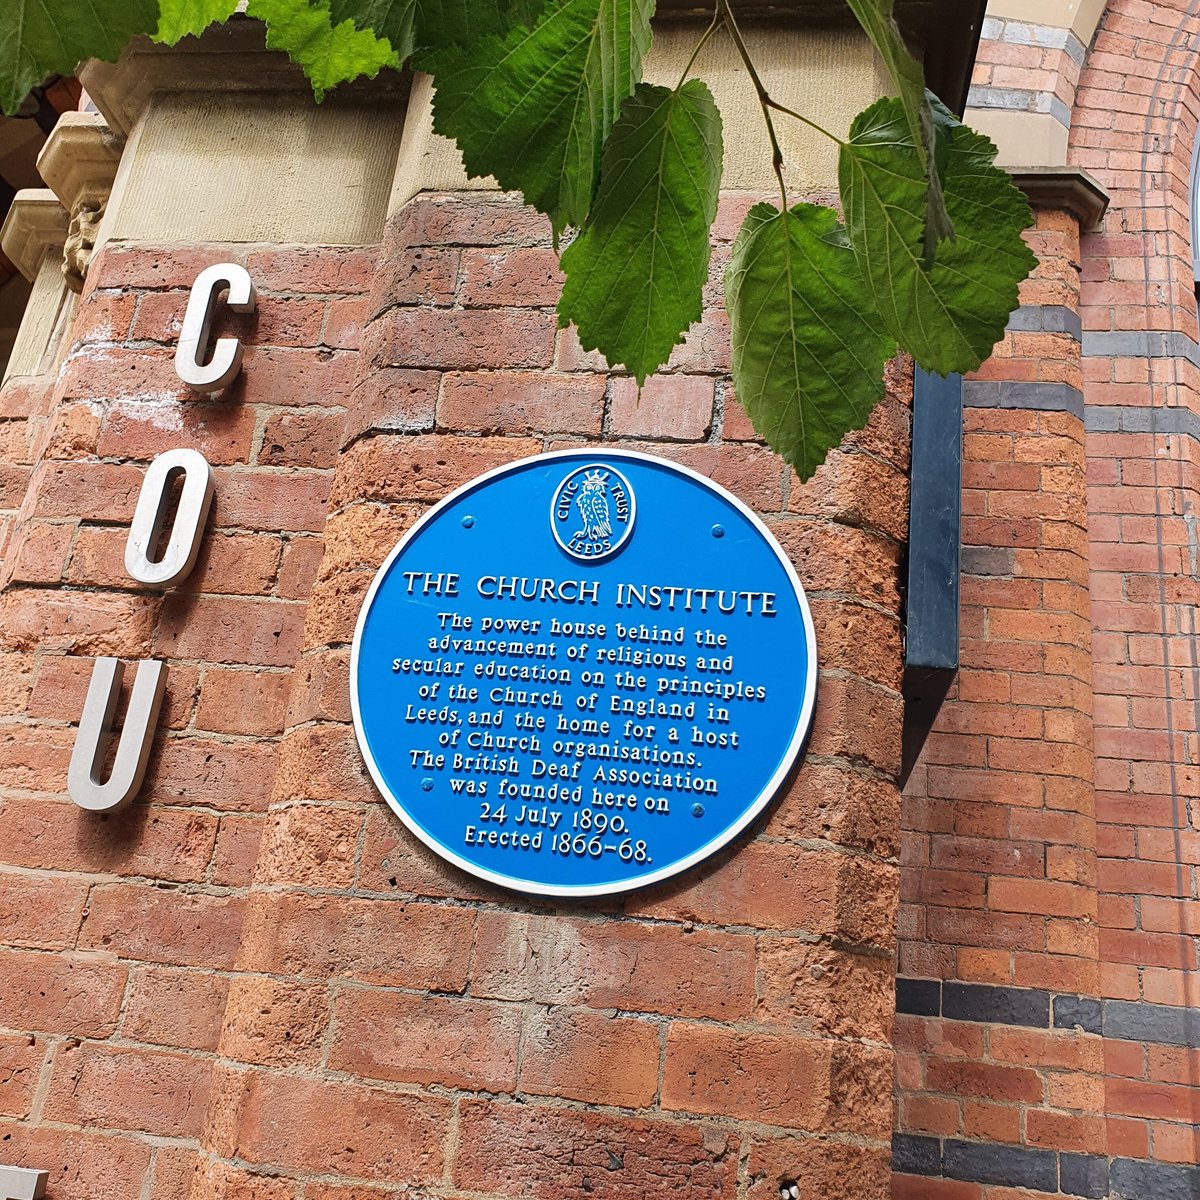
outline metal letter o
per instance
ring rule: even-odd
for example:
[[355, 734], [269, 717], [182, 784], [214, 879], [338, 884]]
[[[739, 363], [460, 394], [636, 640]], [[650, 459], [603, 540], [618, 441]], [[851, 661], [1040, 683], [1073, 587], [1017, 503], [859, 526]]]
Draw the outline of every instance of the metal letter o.
[[224, 288], [228, 287], [227, 306], [237, 312], [253, 312], [255, 307], [255, 288], [247, 271], [237, 264], [223, 263], [204, 268], [193, 283], [175, 356], [176, 371], [182, 381], [194, 390], [205, 393], [222, 390], [233, 381], [241, 367], [243, 348], [239, 340], [231, 337], [219, 338], [212, 348], [211, 358], [206, 364], [202, 360], [208, 350], [216, 296]]
[[[195, 564], [214, 489], [212, 470], [203, 455], [193, 449], [176, 449], [157, 456], [147, 470], [130, 527], [125, 552], [125, 567], [131, 577], [141, 583], [163, 587], [175, 585], [187, 576]], [[176, 471], [183, 471], [184, 479], [173, 526], [161, 558], [155, 562], [149, 556], [159, 543], [168, 506], [168, 490], [171, 478]]]

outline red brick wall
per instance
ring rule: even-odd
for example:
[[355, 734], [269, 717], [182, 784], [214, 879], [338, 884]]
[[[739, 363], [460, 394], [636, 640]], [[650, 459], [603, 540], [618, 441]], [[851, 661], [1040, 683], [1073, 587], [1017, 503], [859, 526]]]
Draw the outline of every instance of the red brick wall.
[[[1153, 1029], [1114, 1031], [1106, 1047], [1106, 1096], [1112, 1152], [1179, 1165], [1200, 1163], [1200, 1050], [1200, 1033], [1194, 1009], [1199, 1004], [1197, 870], [1200, 859], [1200, 747], [1196, 604], [1200, 597], [1195, 516], [1200, 485], [1200, 380], [1194, 352], [1197, 326], [1188, 217], [1192, 158], [1200, 106], [1195, 80], [1200, 19], [1188, 11], [1163, 10], [1147, 23], [1140, 7], [1126, 1], [1111, 4], [1082, 77], [1075, 128], [1076, 155], [1112, 192], [1113, 202], [1102, 233], [1086, 242], [1082, 292], [1085, 339], [1111, 352], [1084, 359], [1088, 402], [1103, 408], [1105, 420], [1088, 444], [1092, 613], [1095, 635], [1096, 772], [1103, 996], [1157, 1007]], [[1170, 338], [1157, 358], [1154, 333]], [[1114, 97], [1114, 73], [1129, 81]]]
[[[638, 394], [554, 325], [558, 281], [547, 225], [507, 197], [423, 194], [390, 223], [381, 252], [200, 247], [110, 248], [93, 268], [68, 363], [53, 392], [50, 427], [78, 430], [39, 457], [15, 540], [60, 547], [8, 583], [3, 637], [27, 676], [6, 710], [15, 748], [0, 779], [4, 828], [0, 937], [18, 947], [0, 987], [20, 986], [12, 1045], [22, 1083], [0, 1093], [0, 1160], [53, 1166], [51, 1200], [133, 1195], [374, 1200], [404, 1187], [488, 1197], [643, 1197], [669, 1187], [717, 1197], [776, 1197], [781, 1180], [797, 1180], [803, 1197], [883, 1198], [889, 1189], [901, 664], [898, 579], [906, 526], [910, 371], [899, 363], [877, 414], [805, 487], [756, 439], [728, 384], [728, 323], [715, 301], [668, 371]], [[804, 765], [768, 818], [715, 861], [653, 891], [593, 904], [544, 904], [481, 885], [432, 857], [401, 829], [368, 782], [348, 718], [348, 645], [366, 586], [391, 546], [423, 510], [475, 474], [532, 453], [594, 442], [648, 450], [707, 473], [761, 513], [792, 556], [812, 602], [822, 668], [815, 728]], [[92, 653], [167, 660], [168, 708], [143, 797], [126, 812], [101, 819], [73, 808], [61, 792]], [[217, 469], [217, 501], [197, 573], [163, 600], [123, 577], [120, 554], [144, 462], [176, 444], [202, 448]], [[174, 385], [170, 357], [187, 286], [202, 263], [243, 260], [259, 288], [259, 315], [231, 322], [248, 344], [243, 376], [218, 403], [199, 403]], [[749, 198], [729, 198], [718, 224], [714, 281]], [[33, 997], [48, 971], [61, 1002]]]
[[[371, 274], [372, 251], [299, 251], [266, 247], [112, 246], [94, 260], [58, 376], [9, 382], [0, 394], [13, 512], [0, 593], [0, 830], [0, 1135], [0, 1159], [50, 1170], [50, 1197], [102, 1199], [187, 1194], [182, 1174], [194, 1156], [211, 1096], [211, 1073], [241, 938], [246, 891], [252, 881], [311, 583], [320, 557], [326, 502], [355, 361], [355, 305]], [[120, 814], [86, 814], [65, 796], [66, 766], [94, 655], [165, 659], [169, 666], [167, 697], [145, 786], [136, 805]], [[145, 464], [162, 450], [185, 445], [200, 449], [214, 466], [217, 495], [198, 564], [189, 579], [164, 595], [136, 584], [123, 570], [124, 545]], [[189, 287], [201, 266], [228, 259], [246, 263], [259, 287], [258, 314], [229, 323], [248, 343], [244, 374], [218, 403], [199, 401], [178, 382], [171, 363]]]
[[[902, 1015], [897, 1028], [900, 1158], [896, 1195], [974, 1197], [993, 1194], [979, 1172], [939, 1185], [922, 1154], [972, 1155], [976, 1169], [995, 1146], [1077, 1152], [1098, 1161], [1057, 1158], [1061, 1193], [1095, 1195], [1191, 1194], [1200, 1184], [1200, 1081], [1196, 917], [1200, 835], [1195, 604], [1200, 595], [1194, 522], [1200, 430], [1189, 189], [1198, 107], [1195, 69], [1200, 20], [1179, 7], [1116, 0], [1109, 4], [1078, 81], [1071, 121], [1071, 163], [1089, 171], [1112, 197], [1102, 228], [1079, 239], [1065, 214], [1038, 219], [1039, 279], [1023, 290], [1022, 304], [1064, 307], [1079, 318], [1068, 336], [1033, 332], [1025, 309], [981, 377], [1028, 401], [1010, 411], [968, 410], [964, 499], [963, 672], [904, 803], [900, 974], [1016, 987], [1024, 1004], [1038, 988], [1051, 994], [1049, 1027], [1005, 1017], [963, 1020], [963, 988], [942, 986], [938, 1018]], [[1032, 411], [1057, 379], [1079, 390], [1078, 415]], [[999, 1170], [1038, 1170], [1051, 1164], [1032, 1155], [993, 1155]], [[982, 60], [999, 63], [1013, 47], [993, 47]], [[1089, 1171], [1097, 1191], [1071, 1191], [1078, 1184]], [[913, 988], [911, 1009], [934, 994]]]

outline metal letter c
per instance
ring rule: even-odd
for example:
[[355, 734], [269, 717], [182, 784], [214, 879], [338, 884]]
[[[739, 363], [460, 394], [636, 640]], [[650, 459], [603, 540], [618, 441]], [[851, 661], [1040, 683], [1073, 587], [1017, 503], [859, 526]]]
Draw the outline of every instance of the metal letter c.
[[227, 306], [237, 312], [254, 312], [256, 295], [253, 283], [247, 271], [237, 264], [223, 263], [205, 268], [197, 277], [192, 287], [175, 356], [176, 371], [182, 381], [194, 390], [205, 393], [223, 390], [233, 381], [241, 367], [243, 348], [239, 340], [231, 337], [219, 338], [213, 347], [210, 362], [201, 362], [208, 349], [216, 296], [224, 288], [228, 288]]

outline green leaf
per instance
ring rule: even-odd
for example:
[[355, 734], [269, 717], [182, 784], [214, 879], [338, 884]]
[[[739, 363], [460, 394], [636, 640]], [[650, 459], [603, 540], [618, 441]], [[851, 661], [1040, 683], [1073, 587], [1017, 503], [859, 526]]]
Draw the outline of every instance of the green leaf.
[[643, 83], [625, 103], [605, 145], [597, 194], [585, 228], [561, 257], [566, 280], [558, 310], [560, 326], [574, 320], [584, 349], [600, 349], [610, 363], [623, 363], [641, 383], [665, 361], [691, 323], [702, 315], [702, 296], [710, 255], [709, 231], [716, 214], [722, 162], [721, 119], [708, 87], [694, 79], [675, 92]]
[[30, 90], [51, 74], [72, 75], [81, 60], [90, 56], [113, 62], [132, 36], [154, 32], [158, 19], [158, 0], [79, 0], [70, 4], [48, 0], [4, 0], [0, 24], [0, 108], [7, 114], [15, 113]]
[[[423, 57], [421, 67], [435, 75], [434, 129], [456, 141], [472, 176], [494, 176], [503, 188], [523, 191], [525, 199], [550, 217], [556, 236], [566, 225], [581, 225], [587, 215], [598, 174], [603, 144], [623, 103], [639, 81], [642, 60], [649, 47], [653, 0], [562, 0], [546, 9], [532, 29], [517, 24], [503, 37], [486, 37], [469, 48], [451, 47]], [[473, 10], [496, 0], [470, 0]]]
[[923, 68], [908, 51], [893, 16], [892, 0], [848, 0], [849, 5], [882, 59], [899, 93], [912, 141], [917, 150], [928, 185], [925, 204], [924, 256], [927, 267], [933, 262], [938, 243], [954, 236], [954, 226], [946, 206], [935, 147], [936, 139], [931, 94], [926, 92]]
[[328, 0], [249, 0], [247, 15], [264, 20], [267, 25], [267, 47], [284, 50], [292, 60], [302, 67], [309, 79], [316, 99], [320, 101], [326, 92], [337, 84], [364, 75], [372, 77], [384, 66], [399, 64], [389, 42], [376, 38], [371, 32], [357, 30], [349, 19], [333, 24]]
[[414, 48], [414, 26], [419, 0], [330, 0], [330, 23], [337, 25], [348, 20], [360, 31], [370, 31], [377, 37], [388, 41], [398, 61], [402, 62], [410, 57]]
[[882, 371], [896, 347], [878, 319], [834, 211], [802, 203], [783, 213], [767, 202], [752, 207], [737, 236], [726, 278], [726, 298], [732, 326], [733, 377], [737, 395], [760, 435], [795, 468], [802, 479], [807, 479], [848, 431], [863, 427], [883, 393]]
[[847, 228], [862, 275], [866, 278], [886, 327], [923, 368], [943, 375], [976, 369], [1002, 335], [1008, 316], [1018, 303], [1018, 286], [1037, 262], [1019, 234], [1033, 222], [1028, 205], [1005, 172], [993, 166], [997, 150], [988, 139], [959, 123], [939, 102], [935, 108], [939, 158], [943, 161], [946, 201], [956, 228], [956, 239], [942, 247], [932, 268], [926, 270], [921, 250], [925, 177], [899, 100], [882, 99], [855, 118], [848, 143], [841, 150], [839, 172]]
[[433, 50], [455, 45], [467, 46], [488, 35], [504, 35], [516, 24], [533, 25], [548, 0], [331, 0], [331, 16], [335, 24], [348, 19], [359, 29], [371, 30], [378, 38], [387, 38], [401, 63], [418, 50]]
[[187, 35], [198, 36], [212, 23], [226, 21], [237, 8], [237, 0], [161, 0], [158, 28], [153, 37], [156, 42], [173, 45]]

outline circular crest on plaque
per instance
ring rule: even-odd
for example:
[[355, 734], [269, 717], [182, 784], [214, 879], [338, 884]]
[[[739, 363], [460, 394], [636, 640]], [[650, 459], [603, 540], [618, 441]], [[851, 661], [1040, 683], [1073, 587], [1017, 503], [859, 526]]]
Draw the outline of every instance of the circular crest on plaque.
[[550, 515], [551, 526], [556, 543], [571, 557], [586, 562], [595, 562], [611, 557], [622, 548], [632, 533], [636, 511], [635, 497], [627, 479], [609, 464], [593, 462], [571, 470], [560, 483], [553, 496]]
[[760, 518], [729, 492], [687, 467], [644, 454], [596, 447], [538, 455], [489, 471], [449, 494], [414, 524], [384, 561], [364, 600], [352, 644], [350, 690], [355, 729], [367, 768], [383, 797], [412, 834], [447, 861], [489, 882], [531, 894], [581, 897], [609, 895], [660, 882], [700, 864], [749, 828], [788, 781], [811, 727], [817, 679], [816, 641], [806, 598], [790, 561]]

